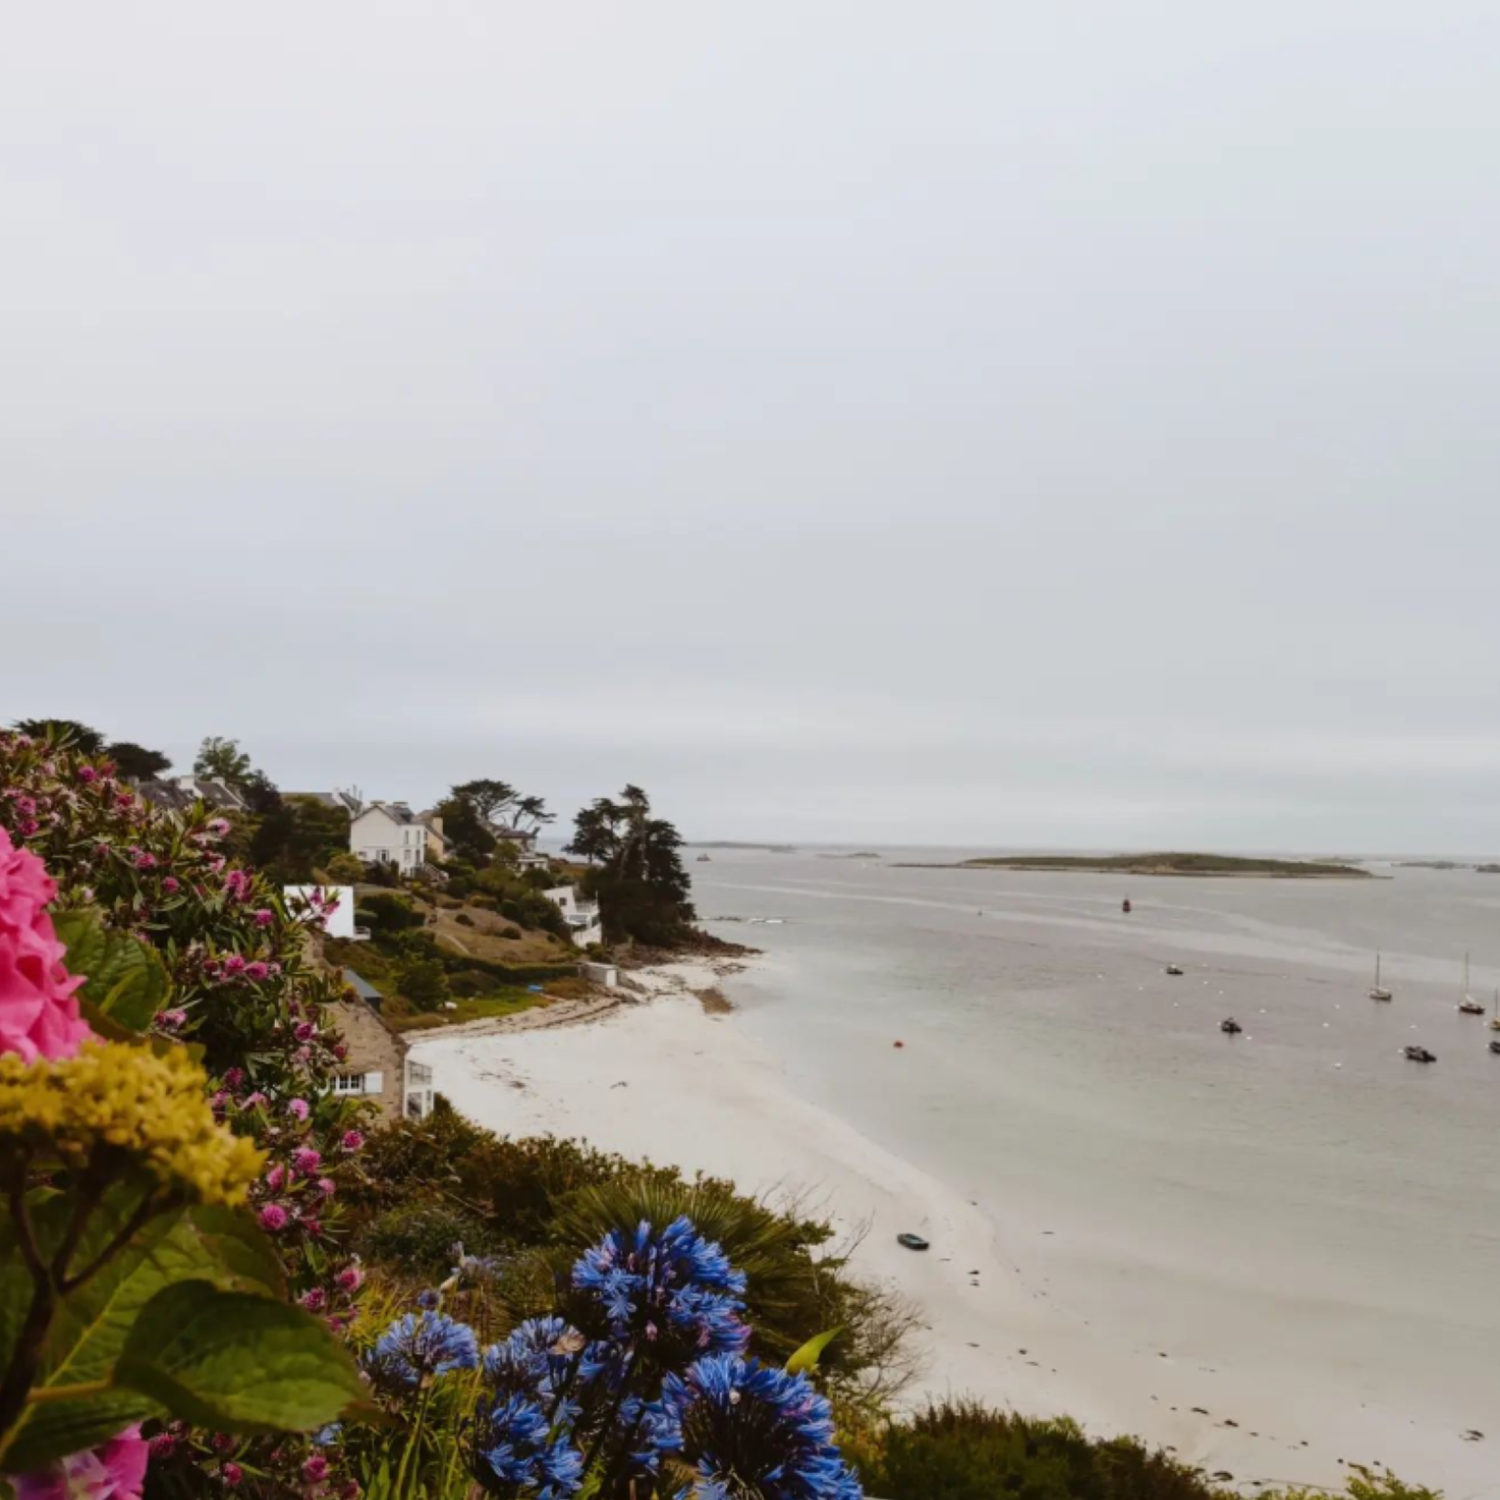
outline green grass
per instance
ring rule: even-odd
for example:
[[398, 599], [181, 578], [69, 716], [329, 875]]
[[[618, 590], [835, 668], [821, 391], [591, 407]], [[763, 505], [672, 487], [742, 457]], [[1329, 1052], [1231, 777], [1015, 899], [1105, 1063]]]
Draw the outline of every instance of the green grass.
[[486, 996], [456, 1000], [454, 1010], [442, 1009], [431, 1013], [413, 1011], [400, 999], [388, 1000], [383, 1011], [384, 1017], [395, 1030], [403, 1032], [437, 1029], [450, 1025], [517, 1014], [545, 1002], [546, 997], [515, 987], [506, 987]]

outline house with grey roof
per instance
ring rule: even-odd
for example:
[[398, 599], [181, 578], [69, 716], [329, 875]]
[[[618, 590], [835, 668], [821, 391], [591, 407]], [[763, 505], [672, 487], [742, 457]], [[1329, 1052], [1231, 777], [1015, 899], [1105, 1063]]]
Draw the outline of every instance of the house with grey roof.
[[403, 877], [416, 876], [427, 858], [429, 829], [404, 802], [371, 802], [350, 822], [349, 850], [364, 863], [392, 864]]

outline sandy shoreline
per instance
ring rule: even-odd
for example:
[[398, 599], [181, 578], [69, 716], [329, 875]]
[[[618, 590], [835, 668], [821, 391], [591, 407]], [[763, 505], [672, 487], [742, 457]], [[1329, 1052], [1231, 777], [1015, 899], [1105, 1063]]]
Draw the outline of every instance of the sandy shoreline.
[[[894, 1287], [921, 1307], [923, 1373], [907, 1397], [972, 1395], [1034, 1415], [1071, 1414], [1097, 1435], [1132, 1432], [1235, 1482], [1342, 1484], [1348, 1462], [1385, 1463], [1410, 1480], [1445, 1485], [1460, 1496], [1500, 1493], [1485, 1452], [1493, 1443], [1459, 1444], [1456, 1431], [1361, 1405], [1346, 1391], [1331, 1391], [1292, 1368], [1268, 1391], [1264, 1377], [1176, 1355], [1149, 1342], [1106, 1339], [1080, 1316], [1057, 1304], [1047, 1290], [1047, 1226], [992, 1220], [977, 1203], [792, 1091], [777, 1061], [730, 1015], [708, 1014], [695, 992], [725, 985], [725, 964], [693, 961], [630, 974], [646, 995], [588, 1016], [563, 1016], [475, 1034], [472, 1029], [414, 1043], [413, 1055], [434, 1066], [438, 1088], [465, 1114], [499, 1133], [574, 1136], [625, 1154], [729, 1176], [749, 1192], [799, 1191], [845, 1234], [864, 1234], [851, 1259], [859, 1275]], [[933, 1243], [926, 1254], [906, 1251], [894, 1239], [904, 1229], [919, 1232]]]

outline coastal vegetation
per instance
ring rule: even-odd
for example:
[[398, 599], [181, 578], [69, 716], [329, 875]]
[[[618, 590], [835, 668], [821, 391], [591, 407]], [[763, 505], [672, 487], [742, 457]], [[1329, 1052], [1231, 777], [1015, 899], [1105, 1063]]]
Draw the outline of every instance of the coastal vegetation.
[[1198, 853], [1161, 852], [1157, 853], [1108, 855], [1016, 855], [972, 858], [936, 868], [1007, 869], [1030, 871], [1069, 871], [1156, 876], [1196, 876], [1200, 877], [1253, 876], [1276, 878], [1371, 878], [1369, 872], [1352, 865], [1327, 862], [1243, 857]]
[[613, 942], [634, 941], [657, 947], [671, 947], [689, 936], [695, 914], [690, 898], [691, 886], [680, 856], [684, 841], [673, 823], [653, 815], [648, 795], [636, 785], [626, 785], [617, 800], [601, 797], [575, 815], [573, 835], [567, 851], [590, 865], [579, 884], [582, 892], [600, 902], [606, 938]]
[[[203, 806], [160, 812], [123, 779], [105, 741], [84, 751], [59, 732], [0, 732], [0, 1193], [6, 1200], [0, 1299], [0, 1493], [22, 1500], [198, 1500], [230, 1494], [310, 1500], [571, 1500], [856, 1500], [864, 1485], [887, 1500], [977, 1500], [1007, 1493], [1055, 1500], [1217, 1500], [1229, 1476], [1207, 1476], [1128, 1439], [1092, 1440], [1072, 1425], [953, 1405], [900, 1419], [891, 1406], [911, 1375], [912, 1308], [851, 1274], [847, 1246], [798, 1202], [752, 1199], [732, 1185], [566, 1141], [495, 1137], [440, 1104], [428, 1119], [374, 1129], [368, 1106], [333, 1089], [346, 1053], [331, 1007], [345, 995], [337, 948], [320, 937], [329, 896], [290, 909], [275, 882], [244, 861], [244, 826]], [[501, 904], [529, 890], [524, 873], [503, 862], [474, 867], [468, 897], [362, 885], [358, 895], [379, 936], [358, 950], [414, 990], [460, 977], [443, 938], [503, 945]], [[675, 933], [692, 920], [674, 832], [630, 789], [583, 824], [600, 875], [644, 882], [646, 918]], [[1436, 1500], [1427, 1492], [1357, 1471], [1350, 1500]]]

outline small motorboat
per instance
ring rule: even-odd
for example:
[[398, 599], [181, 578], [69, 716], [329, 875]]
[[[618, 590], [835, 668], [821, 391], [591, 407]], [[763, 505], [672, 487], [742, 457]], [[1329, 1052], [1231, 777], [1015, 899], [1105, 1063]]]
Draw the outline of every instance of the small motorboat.
[[1409, 1045], [1404, 1048], [1404, 1056], [1409, 1060], [1425, 1063], [1432, 1063], [1437, 1060], [1436, 1055], [1422, 1045]]
[[1123, 914], [1131, 914], [1132, 908], [1129, 898], [1126, 898], [1122, 901], [1122, 905], [1121, 909]]
[[897, 1235], [897, 1242], [907, 1249], [915, 1251], [927, 1251], [930, 1247], [928, 1241], [915, 1233], [905, 1232]]
[[1500, 1055], [1500, 1039], [1494, 1039], [1489, 1042], [1489, 1051], [1493, 1054]]
[[1241, 1033], [1243, 1029], [1239, 1023], [1231, 1016], [1222, 1021], [1220, 1025], [1221, 1032], [1230, 1035], [1236, 1035]]
[[1168, 964], [1165, 969], [1165, 973], [1170, 976], [1179, 977], [1184, 974], [1184, 970], [1179, 966], [1175, 964]]
[[1481, 1016], [1485, 1014], [1485, 1007], [1479, 1002], [1466, 995], [1464, 1000], [1459, 1003], [1457, 1008], [1460, 1013], [1468, 1015], [1477, 1015]]

